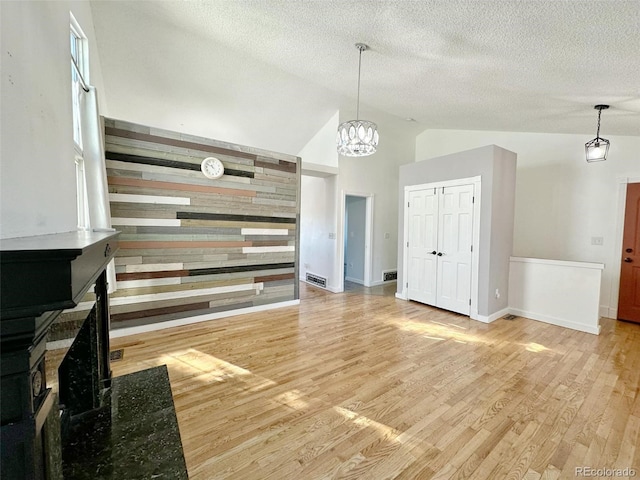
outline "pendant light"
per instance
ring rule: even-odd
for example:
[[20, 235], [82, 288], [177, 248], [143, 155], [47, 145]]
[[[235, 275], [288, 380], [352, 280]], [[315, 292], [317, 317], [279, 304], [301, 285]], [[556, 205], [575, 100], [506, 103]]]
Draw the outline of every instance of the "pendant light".
[[337, 137], [337, 152], [342, 155], [357, 157], [370, 155], [376, 152], [379, 138], [376, 124], [366, 120], [359, 120], [359, 113], [360, 81], [362, 52], [369, 48], [366, 44], [358, 43], [354, 46], [359, 50], [358, 83], [357, 98], [356, 120], [350, 120], [339, 125]]
[[601, 112], [605, 109], [609, 109], [609, 105], [596, 105], [593, 107], [599, 111], [598, 116], [597, 131], [596, 138], [590, 141], [585, 144], [586, 161], [590, 163], [606, 160], [610, 144], [609, 140], [599, 137]]

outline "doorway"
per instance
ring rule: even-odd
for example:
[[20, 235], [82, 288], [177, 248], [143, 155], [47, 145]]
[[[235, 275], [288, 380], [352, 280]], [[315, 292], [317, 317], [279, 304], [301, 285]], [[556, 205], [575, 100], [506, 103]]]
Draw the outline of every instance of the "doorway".
[[624, 320], [640, 323], [640, 183], [631, 183], [627, 185], [623, 233], [621, 267], [617, 319]]
[[343, 192], [343, 197], [342, 248], [340, 248], [342, 273], [341, 280], [342, 286], [341, 290], [345, 290], [345, 282], [350, 282], [367, 287], [371, 287], [371, 249], [373, 217], [373, 195], [348, 192]]

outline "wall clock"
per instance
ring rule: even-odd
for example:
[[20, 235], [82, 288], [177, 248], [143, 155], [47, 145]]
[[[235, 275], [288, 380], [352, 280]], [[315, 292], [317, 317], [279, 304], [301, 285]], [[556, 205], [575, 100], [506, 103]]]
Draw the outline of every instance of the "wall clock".
[[217, 179], [221, 177], [224, 173], [224, 166], [222, 162], [218, 158], [212, 157], [207, 157], [202, 161], [201, 166], [201, 170], [204, 175], [208, 178], [213, 179]]

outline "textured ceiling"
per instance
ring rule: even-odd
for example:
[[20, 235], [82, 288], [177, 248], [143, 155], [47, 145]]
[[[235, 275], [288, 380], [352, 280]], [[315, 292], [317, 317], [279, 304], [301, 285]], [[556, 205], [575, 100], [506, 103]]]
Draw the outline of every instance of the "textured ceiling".
[[[145, 63], [149, 69], [167, 70], [166, 64], [183, 71], [185, 85], [196, 86], [204, 78], [217, 78], [216, 95], [227, 100], [216, 105], [220, 115], [239, 119], [238, 109], [248, 108], [228, 98], [262, 98], [269, 94], [275, 100], [260, 111], [273, 127], [292, 128], [278, 118], [304, 116], [315, 119], [301, 127], [302, 133], [289, 148], [296, 148], [327, 120], [334, 107], [354, 113], [358, 54], [353, 44], [364, 41], [372, 49], [363, 54], [361, 98], [363, 113], [377, 122], [376, 114], [415, 119], [414, 129], [445, 128], [594, 134], [597, 116], [594, 104], [609, 103], [612, 109], [603, 112], [601, 135], [640, 135], [640, 1], [546, 0], [439, 1], [237, 0], [191, 2], [92, 2], [92, 10], [109, 103], [127, 87], [125, 81], [117, 81], [133, 63]], [[181, 47], [158, 52], [154, 45], [163, 31]], [[189, 60], [198, 61], [200, 80], [185, 66]], [[286, 100], [288, 92], [305, 101]], [[156, 55], [155, 63], [147, 59]]]

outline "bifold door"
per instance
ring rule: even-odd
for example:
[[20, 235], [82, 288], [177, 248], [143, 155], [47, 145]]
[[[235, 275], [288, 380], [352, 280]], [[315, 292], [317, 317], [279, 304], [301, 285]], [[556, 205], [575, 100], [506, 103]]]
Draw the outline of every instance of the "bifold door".
[[407, 293], [409, 299], [468, 315], [470, 311], [473, 216], [473, 185], [432, 188], [410, 192], [408, 209], [409, 229], [408, 254], [408, 282]]

